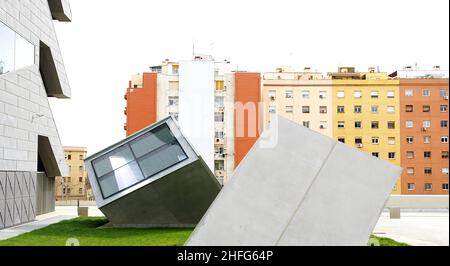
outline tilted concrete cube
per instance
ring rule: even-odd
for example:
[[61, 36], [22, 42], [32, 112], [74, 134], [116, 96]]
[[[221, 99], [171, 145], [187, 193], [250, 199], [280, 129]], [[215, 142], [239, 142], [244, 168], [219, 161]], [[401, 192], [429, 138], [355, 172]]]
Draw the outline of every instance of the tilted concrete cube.
[[384, 206], [401, 172], [401, 168], [362, 152], [283, 118], [278, 118], [271, 124], [271, 128], [264, 133], [236, 170], [230, 182], [226, 185], [196, 228], [186, 244], [195, 246], [240, 245], [255, 245], [259, 246], [286, 245], [366, 245]]
[[176, 122], [170, 117], [151, 126], [102, 151], [87, 158], [85, 163], [90, 183], [96, 199], [97, 205], [106, 216], [114, 227], [194, 227], [200, 220], [221, 189], [220, 184], [199, 155], [182, 135]]

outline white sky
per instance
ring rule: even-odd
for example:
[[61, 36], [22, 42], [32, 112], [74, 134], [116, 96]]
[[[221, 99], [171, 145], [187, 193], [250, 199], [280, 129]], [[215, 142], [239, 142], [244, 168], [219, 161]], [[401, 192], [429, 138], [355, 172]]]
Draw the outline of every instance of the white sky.
[[167, 58], [173, 60], [190, 59], [194, 42], [198, 53], [213, 53], [215, 57], [230, 59], [240, 70], [259, 71], [271, 71], [278, 65], [289, 64], [300, 71], [305, 65], [324, 72], [335, 71], [339, 65], [354, 66], [361, 70], [380, 65], [381, 70], [389, 71], [417, 63], [425, 69], [438, 64], [448, 71], [449, 63], [449, 0], [318, 0], [310, 1], [288, 0], [125, 0], [71, 0], [73, 22], [55, 24], [72, 91], [72, 100], [51, 99], [51, 103], [63, 146], [86, 146], [93, 153], [118, 141], [125, 136], [124, 95], [131, 75], [148, 70], [148, 66], [157, 64]]

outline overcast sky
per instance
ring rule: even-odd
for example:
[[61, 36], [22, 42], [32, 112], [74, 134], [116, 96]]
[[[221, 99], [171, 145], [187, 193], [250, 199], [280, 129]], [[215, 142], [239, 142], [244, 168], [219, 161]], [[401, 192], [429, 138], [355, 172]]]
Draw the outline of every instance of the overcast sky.
[[148, 70], [148, 66], [157, 64], [167, 58], [173, 60], [190, 59], [194, 42], [198, 53], [213, 53], [214, 57], [230, 59], [240, 70], [259, 71], [273, 70], [276, 66], [289, 64], [298, 69], [308, 66], [324, 72], [336, 70], [339, 65], [354, 66], [361, 70], [380, 65], [381, 70], [389, 71], [417, 63], [420, 67], [429, 68], [438, 64], [447, 70], [449, 65], [449, 0], [379, 0], [375, 1], [351, 0], [316, 0], [312, 1], [288, 0], [169, 0], [71, 0], [73, 22], [55, 24], [72, 91], [72, 100], [50, 99], [63, 146], [86, 146], [91, 154], [125, 137], [124, 94], [131, 75]]

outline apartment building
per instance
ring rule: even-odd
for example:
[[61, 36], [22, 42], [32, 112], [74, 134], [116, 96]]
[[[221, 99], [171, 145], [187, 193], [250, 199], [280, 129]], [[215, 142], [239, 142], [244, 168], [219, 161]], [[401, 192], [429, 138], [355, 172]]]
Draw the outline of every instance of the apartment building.
[[449, 103], [448, 80], [445, 73], [438, 67], [428, 71], [422, 71], [409, 67], [405, 68], [390, 75], [400, 81], [400, 102], [401, 164], [405, 170], [402, 176], [402, 194], [418, 194], [447, 195], [449, 191], [449, 146], [448, 142], [449, 134], [448, 122], [449, 118], [448, 107]]
[[264, 108], [264, 125], [268, 125], [274, 115], [279, 115], [330, 137], [333, 137], [332, 117], [333, 119], [332, 100], [332, 84], [331, 79], [322, 75], [322, 73], [314, 72], [309, 68], [305, 68], [303, 72], [294, 71], [289, 66], [280, 66], [273, 72], [264, 73], [262, 83], [262, 100]]
[[[150, 72], [132, 76], [125, 97], [127, 104], [125, 111], [126, 119], [125, 129], [128, 136], [170, 115], [177, 119], [184, 134], [194, 146], [221, 183], [226, 183], [234, 170], [236, 166], [259, 137], [260, 119], [259, 105], [260, 93], [260, 73], [231, 72], [229, 61], [223, 60], [219, 61], [208, 55], [196, 55], [190, 60], [175, 62], [166, 59], [162, 64], [150, 67]], [[257, 127], [255, 131], [246, 129], [250, 126]]]
[[87, 155], [87, 148], [83, 147], [64, 147], [65, 158], [67, 163], [69, 167], [69, 174], [66, 176], [60, 176], [56, 177], [55, 182], [56, 201], [69, 200], [93, 200], [93, 196], [87, 176], [84, 161]]
[[68, 0], [47, 0], [9, 1], [1, 0], [0, 5], [0, 229], [9, 227], [35, 220], [35, 216], [54, 211], [55, 204], [54, 189], [55, 176], [67, 175], [67, 167], [65, 163], [63, 149], [48, 100], [49, 97], [64, 98], [70, 98], [71, 92], [66, 75], [65, 68], [54, 27], [53, 21], [71, 21], [71, 12]]
[[[342, 142], [355, 147], [371, 155], [390, 162], [396, 165], [401, 165], [400, 138], [400, 107], [399, 80], [392, 79], [386, 72], [379, 72], [372, 68], [367, 72], [358, 72], [352, 67], [342, 67], [337, 70], [339, 71], [328, 74], [332, 81], [333, 137]], [[401, 181], [399, 180], [396, 186], [393, 190], [393, 194], [401, 194]]]

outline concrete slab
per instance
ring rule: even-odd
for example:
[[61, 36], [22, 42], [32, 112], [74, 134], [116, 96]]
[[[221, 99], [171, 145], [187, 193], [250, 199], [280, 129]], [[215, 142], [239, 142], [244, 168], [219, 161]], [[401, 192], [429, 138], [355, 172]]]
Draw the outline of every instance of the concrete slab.
[[400, 242], [406, 243], [415, 246], [449, 246], [449, 214], [448, 210], [439, 212], [432, 210], [433, 211], [428, 210], [419, 212], [417, 211], [407, 211], [403, 210], [401, 219], [389, 219], [389, 211], [383, 212], [374, 230], [374, 234], [378, 236], [390, 238]]
[[42, 217], [37, 216], [36, 221], [12, 227], [6, 229], [0, 230], [0, 240], [5, 240], [11, 238], [39, 229], [46, 227], [52, 224], [60, 222], [64, 220], [72, 219], [78, 217], [75, 215], [58, 215], [54, 216], [54, 214], [49, 214]]
[[[231, 180], [219, 195], [196, 228], [186, 245], [202, 246], [235, 245], [241, 246], [254, 245], [262, 246], [277, 245], [365, 245], [396, 182], [401, 173], [401, 168], [366, 154], [283, 118], [278, 118], [276, 131], [271, 132], [278, 141], [271, 147], [267, 146], [266, 140], [260, 138], [236, 170]], [[263, 136], [268, 136], [266, 131]]]

